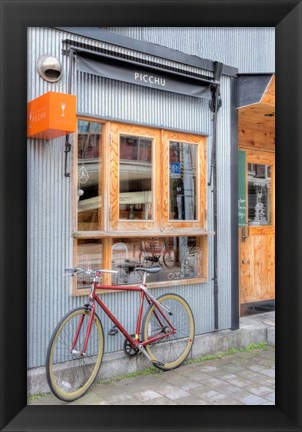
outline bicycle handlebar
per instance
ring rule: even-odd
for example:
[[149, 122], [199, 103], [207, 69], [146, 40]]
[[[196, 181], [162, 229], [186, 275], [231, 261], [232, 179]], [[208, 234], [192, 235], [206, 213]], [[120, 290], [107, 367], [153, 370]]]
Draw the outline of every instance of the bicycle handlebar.
[[102, 269], [94, 270], [90, 269], [86, 270], [80, 268], [76, 268], [76, 267], [74, 268], [66, 268], [65, 271], [67, 274], [64, 276], [74, 276], [78, 274], [83, 273], [88, 275], [92, 275], [96, 276], [98, 272], [99, 273], [105, 273], [116, 274], [119, 272], [115, 270], [108, 270]]

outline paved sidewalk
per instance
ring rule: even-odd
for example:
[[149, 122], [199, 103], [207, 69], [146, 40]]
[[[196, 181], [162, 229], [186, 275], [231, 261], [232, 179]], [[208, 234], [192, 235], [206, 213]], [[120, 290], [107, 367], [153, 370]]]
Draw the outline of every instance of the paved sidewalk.
[[94, 385], [87, 394], [77, 401], [68, 404], [60, 401], [50, 394], [27, 401], [29, 405], [275, 405], [275, 349], [272, 345], [265, 348], [242, 352], [210, 360], [184, 365], [175, 370], [144, 376], [140, 376]]

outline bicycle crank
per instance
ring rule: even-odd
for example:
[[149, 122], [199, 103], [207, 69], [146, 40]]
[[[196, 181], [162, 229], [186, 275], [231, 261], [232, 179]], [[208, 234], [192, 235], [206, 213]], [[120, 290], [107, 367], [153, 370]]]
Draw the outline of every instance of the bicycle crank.
[[[124, 351], [129, 357], [133, 357], [135, 356], [139, 353], [139, 349], [135, 348], [133, 348], [130, 342], [126, 339], [125, 340], [123, 346]], [[131, 335], [131, 336], [133, 339], [135, 335]]]

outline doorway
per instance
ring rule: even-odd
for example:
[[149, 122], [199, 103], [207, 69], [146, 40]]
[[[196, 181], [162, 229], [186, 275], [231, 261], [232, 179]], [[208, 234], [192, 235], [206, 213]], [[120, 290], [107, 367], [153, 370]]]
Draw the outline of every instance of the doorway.
[[241, 305], [249, 303], [262, 302], [275, 299], [275, 157], [274, 153], [258, 150], [246, 150], [246, 198], [247, 203], [246, 220], [246, 226], [239, 227], [239, 267], [240, 301]]

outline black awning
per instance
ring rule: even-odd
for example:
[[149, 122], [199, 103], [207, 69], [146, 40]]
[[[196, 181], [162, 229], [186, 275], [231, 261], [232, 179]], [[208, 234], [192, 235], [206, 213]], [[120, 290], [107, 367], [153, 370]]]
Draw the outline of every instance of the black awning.
[[247, 75], [240, 75], [237, 82], [238, 86], [238, 102], [237, 106], [238, 108], [249, 105], [255, 104], [260, 102], [272, 78], [273, 74], [251, 74]]
[[154, 89], [187, 95], [200, 98], [211, 99], [210, 85], [214, 82], [210, 77], [191, 75], [166, 69], [152, 65], [144, 64], [126, 59], [115, 58], [101, 53], [90, 51], [74, 47], [70, 48], [76, 52], [76, 62], [77, 70], [83, 72], [115, 80], [121, 81]]

